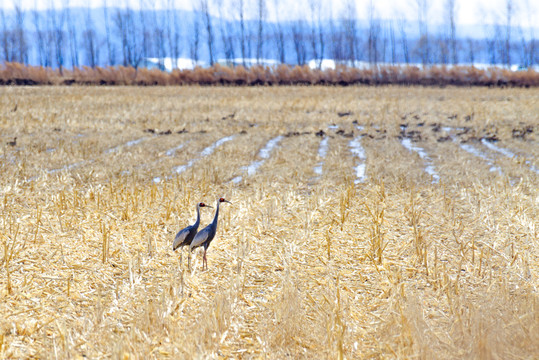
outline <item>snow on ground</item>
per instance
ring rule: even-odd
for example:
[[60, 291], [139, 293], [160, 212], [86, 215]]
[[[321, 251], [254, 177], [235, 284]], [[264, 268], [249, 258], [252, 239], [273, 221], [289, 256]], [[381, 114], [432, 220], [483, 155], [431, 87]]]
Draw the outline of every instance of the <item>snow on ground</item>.
[[401, 142], [404, 147], [411, 152], [416, 152], [425, 163], [425, 172], [432, 176], [433, 180], [432, 183], [439, 183], [440, 178], [432, 164], [431, 165], [432, 161], [426, 152], [420, 147], [413, 145], [410, 139], [404, 138]]
[[[234, 139], [236, 135], [232, 135], [220, 139], [215, 142], [202, 150], [199, 157], [189, 160], [187, 164], [180, 165], [173, 168], [172, 172], [176, 174], [180, 174], [191, 167], [203, 158], [210, 155], [220, 146], [225, 143]], [[153, 181], [157, 183], [161, 181], [161, 177], [154, 177]]]
[[[261, 160], [256, 160], [247, 166], [243, 167], [242, 166], [242, 170], [246, 170], [249, 177], [255, 174], [260, 166], [269, 158], [272, 151], [284, 137], [280, 135], [276, 137], [268, 141], [264, 147], [259, 151], [258, 156]], [[241, 176], [237, 176], [231, 180], [234, 183], [238, 183], [244, 178]]]
[[365, 165], [366, 158], [365, 151], [360, 142], [360, 138], [355, 138], [349, 142], [350, 150], [361, 162], [355, 166], [356, 175], [357, 179], [353, 182], [356, 184], [365, 182], [366, 178], [365, 172], [366, 170], [366, 163]]
[[[330, 138], [326, 137], [321, 140], [318, 151], [318, 155], [320, 159], [324, 159], [327, 155], [328, 149], [328, 143], [329, 139]], [[317, 175], [321, 176], [323, 167], [324, 161], [322, 160], [315, 166], [314, 171]]]

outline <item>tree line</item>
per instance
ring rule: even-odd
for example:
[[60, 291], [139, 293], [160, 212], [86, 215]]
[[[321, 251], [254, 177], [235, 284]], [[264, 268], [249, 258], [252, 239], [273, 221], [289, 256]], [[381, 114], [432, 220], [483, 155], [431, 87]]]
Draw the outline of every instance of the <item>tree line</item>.
[[[255, 64], [264, 65], [269, 58], [280, 64], [304, 65], [311, 61], [318, 67], [323, 66], [323, 59], [332, 59], [339, 63], [352, 66], [361, 61], [373, 64], [450, 64], [455, 65], [480, 63], [510, 65], [517, 64], [526, 67], [539, 63], [538, 44], [532, 27], [524, 27], [515, 21], [517, 11], [524, 12], [530, 6], [528, 0], [503, 0], [503, 9], [496, 9], [497, 18], [493, 25], [483, 25], [486, 35], [482, 38], [467, 36], [459, 33], [457, 14], [458, 0], [444, 0], [443, 22], [435, 27], [429, 19], [433, 0], [410, 0], [407, 4], [417, 16], [413, 21], [403, 17], [382, 21], [375, 0], [370, 0], [365, 8], [359, 9], [355, 0], [345, 0], [339, 13], [332, 14], [327, 2], [320, 0], [306, 0], [297, 16], [290, 16], [289, 2], [282, 0], [192, 0], [193, 12], [178, 10], [176, 0], [163, 0], [158, 8], [155, 1], [149, 5], [143, 0], [139, 0], [138, 8], [112, 6], [105, 0], [99, 9], [69, 7], [69, 0], [63, 0], [62, 6], [55, 6], [54, 0], [46, 10], [25, 9], [20, 0], [14, 0], [13, 10], [0, 9], [0, 60], [6, 63], [12, 62], [55, 68], [61, 72], [66, 68], [109, 66], [123, 66], [137, 68], [145, 65], [145, 59], [156, 57], [164, 69], [164, 59], [187, 57], [198, 63], [203, 60], [211, 66], [218, 62], [248, 66]], [[361, 13], [366, 20], [357, 20]]]

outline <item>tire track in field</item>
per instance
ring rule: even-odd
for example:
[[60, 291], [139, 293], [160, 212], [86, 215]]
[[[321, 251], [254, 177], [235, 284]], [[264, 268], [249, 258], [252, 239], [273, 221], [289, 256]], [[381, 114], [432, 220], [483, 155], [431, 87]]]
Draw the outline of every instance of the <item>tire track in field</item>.
[[[497, 147], [494, 143], [490, 142], [485, 139], [481, 139], [482, 144], [484, 145], [491, 150], [499, 153], [505, 156], [506, 157], [513, 159], [517, 157], [517, 155], [511, 151], [505, 148]], [[534, 172], [539, 175], [539, 168], [533, 165], [531, 161], [529, 160], [525, 160], [524, 162], [529, 168], [532, 172]]]
[[494, 159], [491, 158], [485, 153], [470, 144], [464, 144], [459, 142], [451, 133], [453, 129], [450, 127], [444, 127], [443, 129], [449, 136], [453, 143], [457, 144], [463, 150], [476, 157], [480, 158], [486, 162], [490, 166], [489, 171], [492, 172], [498, 172], [498, 174], [503, 176], [503, 172], [500, 167], [496, 165]]
[[349, 144], [350, 150], [353, 155], [358, 158], [360, 162], [354, 167], [356, 174], [357, 179], [353, 182], [356, 184], [363, 183], [366, 181], [366, 156], [365, 151], [362, 145], [360, 140], [361, 136], [350, 141]]
[[188, 145], [190, 141], [188, 140], [184, 142], [183, 142], [176, 146], [168, 149], [163, 152], [159, 152], [159, 154], [160, 158], [156, 160], [149, 163], [143, 163], [136, 166], [134, 167], [137, 169], [146, 168], [150, 168], [161, 162], [165, 160], [166, 158], [160, 156], [163, 154], [167, 156], [168, 157], [173, 157], [177, 151], [181, 150], [182, 149], [187, 145]]
[[116, 152], [120, 149], [126, 147], [131, 147], [135, 145], [139, 144], [150, 139], [152, 138], [150, 138], [144, 137], [129, 141], [123, 144], [121, 144], [112, 148], [110, 148], [104, 151], [105, 154], [110, 154], [108, 153]]
[[[67, 170], [71, 170], [83, 166], [87, 164], [93, 163], [97, 160], [95, 158], [93, 159], [83, 160], [78, 162], [72, 163], [59, 168], [44, 170], [48, 174], [53, 174]], [[152, 139], [153, 138], [144, 137], [133, 140], [127, 142], [105, 150], [101, 153], [106, 155], [111, 153], [118, 152], [122, 148], [135, 146], [145, 141]]]
[[411, 152], [417, 153], [424, 162], [425, 167], [424, 170], [427, 173], [432, 176], [432, 183], [439, 183], [440, 177], [436, 171], [435, 168], [432, 164], [432, 160], [429, 156], [424, 150], [423, 148], [413, 145], [411, 139], [407, 138], [402, 138], [401, 143], [405, 148]]
[[[259, 160], [254, 160], [247, 166], [242, 167], [241, 170], [247, 173], [247, 176], [251, 176], [255, 174], [260, 166], [262, 166], [266, 160], [270, 157], [272, 151], [279, 143], [284, 137], [280, 135], [269, 140], [263, 148], [261, 148], [258, 154]], [[230, 181], [236, 184], [242, 181], [243, 177], [242, 175], [239, 175], [235, 177]]]
[[[95, 163], [97, 159], [97, 156], [96, 158], [84, 160], [65, 165], [61, 167], [57, 168], [49, 169], [45, 169], [44, 172], [49, 175], [59, 173], [66, 170], [72, 170], [84, 166], [88, 164]], [[116, 152], [120, 149], [124, 147], [132, 147], [155, 137], [144, 137], [142, 138], [135, 139], [105, 150], [101, 154], [101, 155], [105, 154], [106, 155]], [[37, 180], [40, 175], [36, 175], [24, 180], [24, 183], [28, 183]], [[49, 152], [54, 152], [50, 151], [46, 150]]]
[[[219, 147], [225, 143], [230, 141], [234, 139], [237, 135], [229, 135], [231, 136], [224, 137], [216, 141], [202, 150], [199, 157], [190, 160], [185, 164], [173, 167], [172, 172], [176, 175], [178, 175], [190, 168], [196, 163], [206, 157], [210, 155]], [[153, 182], [157, 183], [161, 182], [161, 178], [157, 176], [153, 178]], [[170, 175], [165, 179], [170, 179], [171, 177]], [[172, 150], [177, 148], [173, 148]]]
[[328, 150], [329, 144], [328, 146], [329, 138], [329, 137], [325, 136], [320, 142], [319, 148], [318, 151], [318, 157], [323, 160], [318, 162], [316, 166], [314, 167], [314, 171], [318, 176], [319, 177], [322, 175], [323, 171], [324, 159], [326, 158]]
[[[473, 155], [482, 159], [490, 166], [489, 171], [492, 172], [497, 172], [501, 175], [503, 175], [503, 173], [500, 167], [494, 164], [494, 160], [488, 157], [488, 155], [473, 146], [469, 144], [465, 144], [459, 143], [459, 147], [465, 151]], [[457, 143], [457, 139], [453, 139], [454, 142]]]
[[[503, 172], [500, 166], [495, 165], [495, 160], [488, 155], [484, 152], [478, 149], [474, 146], [469, 144], [463, 144], [458, 142], [458, 141], [451, 133], [454, 129], [450, 127], [444, 127], [443, 130], [448, 133], [450, 137], [454, 143], [458, 143], [459, 147], [464, 150], [471, 154], [484, 160], [490, 167], [490, 172], [497, 172], [501, 175], [503, 175]], [[490, 150], [501, 154], [508, 158], [513, 159], [519, 156], [507, 149], [499, 147], [485, 138], [481, 139], [481, 143]], [[539, 175], [539, 168], [533, 165], [530, 160], [525, 160], [524, 163], [529, 166], [529, 169]]]

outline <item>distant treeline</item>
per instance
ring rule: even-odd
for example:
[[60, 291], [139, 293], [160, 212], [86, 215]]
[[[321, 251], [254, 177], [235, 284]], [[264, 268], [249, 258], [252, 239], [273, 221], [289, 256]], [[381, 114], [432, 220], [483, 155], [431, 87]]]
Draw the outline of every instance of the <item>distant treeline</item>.
[[344, 86], [360, 84], [369, 85], [474, 86], [515, 87], [539, 87], [539, 72], [531, 70], [516, 72], [501, 68], [491, 68], [484, 70], [471, 67], [459, 66], [455, 67], [435, 66], [424, 69], [413, 66], [380, 66], [367, 69], [360, 69], [339, 65], [334, 69], [322, 70], [312, 69], [307, 66], [295, 66], [281, 65], [274, 67], [255, 66], [248, 68], [242, 66], [230, 67], [217, 64], [208, 68], [196, 68], [192, 70], [175, 70], [167, 73], [161, 70], [118, 66], [114, 67], [84, 67], [61, 71], [50, 68], [23, 65], [18, 63], [6, 63], [0, 66], [0, 85], [118, 85], [156, 86], [177, 85], [227, 85], [231, 86], [316, 85]]
[[[60, 1], [64, 6], [54, 6], [58, 1], [51, 0], [47, 9], [41, 10], [24, 8], [21, 1], [13, 1], [14, 9], [7, 11], [0, 7], [0, 62], [14, 62], [63, 70], [86, 66], [128, 66], [136, 68], [149, 67], [146, 63], [147, 59], [186, 58], [197, 64], [234, 63], [248, 66], [254, 60], [259, 66], [269, 59], [278, 63], [303, 66], [311, 61], [318, 63], [323, 59], [330, 59], [342, 64], [356, 64], [364, 61], [372, 65], [387, 64], [455, 65], [482, 64], [513, 66], [524, 68], [539, 65], [539, 40], [535, 35], [531, 1], [507, 0], [487, 3], [472, 33], [458, 22], [458, 0], [443, 0], [444, 13], [441, 24], [433, 24], [432, 13], [433, 1], [413, 0], [403, 2], [409, 13], [417, 15], [417, 19], [380, 19], [379, 15], [385, 10], [373, 0], [367, 8], [359, 7], [354, 0], [343, 0], [340, 11], [330, 16], [334, 2], [319, 0], [290, 2], [282, 0], [190, 0], [181, 2], [191, 5], [192, 11], [175, 9], [176, 0], [145, 2], [149, 7], [137, 9], [109, 6], [105, 0], [100, 8], [71, 8], [68, 1]], [[528, 24], [521, 24], [516, 17], [516, 8], [530, 14]], [[358, 20], [360, 14], [365, 20]]]

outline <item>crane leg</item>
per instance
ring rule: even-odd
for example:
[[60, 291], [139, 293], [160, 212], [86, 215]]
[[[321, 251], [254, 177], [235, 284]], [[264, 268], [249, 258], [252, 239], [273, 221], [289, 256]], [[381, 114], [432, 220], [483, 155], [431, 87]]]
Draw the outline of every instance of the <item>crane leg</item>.
[[190, 271], [191, 256], [191, 252], [189, 248], [188, 253], [188, 271]]
[[207, 262], [206, 253], [206, 249], [204, 249], [203, 262], [203, 270], [204, 268], [204, 264], [207, 270]]
[[180, 249], [180, 269], [182, 266], [183, 260], [182, 262], [183, 256], [183, 249]]

